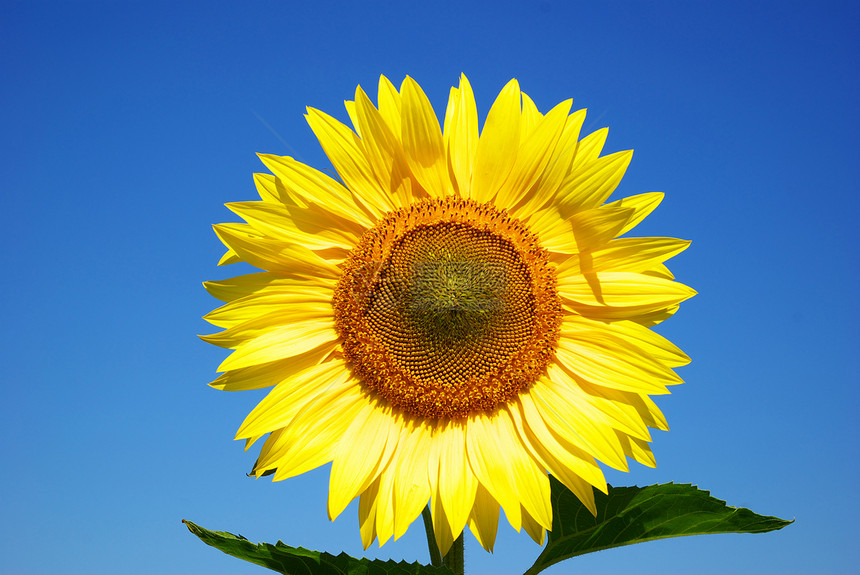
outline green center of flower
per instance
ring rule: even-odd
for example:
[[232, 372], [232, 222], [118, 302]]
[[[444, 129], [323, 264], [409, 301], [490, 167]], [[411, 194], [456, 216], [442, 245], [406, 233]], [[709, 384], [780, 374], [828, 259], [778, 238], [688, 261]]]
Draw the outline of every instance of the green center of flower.
[[412, 326], [428, 340], [439, 342], [445, 345], [456, 345], [485, 333], [504, 305], [505, 287], [507, 283], [504, 270], [490, 262], [476, 261], [465, 255], [445, 251], [424, 261], [413, 262], [412, 277], [408, 279], [404, 311]]
[[512, 272], [522, 279], [525, 271], [521, 265], [514, 269], [487, 257], [491, 248], [498, 252], [498, 241], [487, 233], [477, 234], [467, 226], [438, 224], [417, 228], [407, 233], [392, 250], [386, 281], [377, 294], [387, 304], [393, 298], [397, 301], [407, 328], [430, 343], [446, 346], [457, 345], [485, 334], [492, 324], [497, 324], [505, 306], [510, 284], [508, 279]]
[[[534, 304], [528, 271], [509, 242], [489, 232], [456, 223], [440, 223], [416, 227], [408, 232], [393, 245], [367, 303], [366, 320], [380, 341], [388, 343], [389, 355], [413, 377], [423, 381], [445, 382], [455, 388], [467, 386], [474, 377], [483, 377], [496, 370], [518, 349], [527, 343], [532, 330]], [[467, 376], [457, 379], [452, 374]]]
[[463, 417], [478, 411], [489, 411], [528, 388], [546, 367], [556, 340], [561, 308], [555, 291], [554, 274], [547, 265], [546, 254], [524, 227], [491, 207], [464, 200], [429, 201], [393, 213], [368, 232], [349, 257], [335, 296], [335, 323], [343, 339], [345, 356], [364, 386], [409, 413], [423, 417]]

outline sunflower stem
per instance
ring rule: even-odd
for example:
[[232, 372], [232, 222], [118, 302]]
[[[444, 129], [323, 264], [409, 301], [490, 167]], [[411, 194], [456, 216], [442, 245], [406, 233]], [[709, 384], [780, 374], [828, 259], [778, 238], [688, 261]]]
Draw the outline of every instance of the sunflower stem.
[[439, 567], [443, 565], [441, 554], [435, 538], [432, 521], [432, 516], [428, 504], [422, 512], [422, 516], [425, 528], [428, 544], [431, 565], [435, 567]]
[[456, 540], [455, 540], [450, 549], [443, 559], [444, 565], [453, 571], [457, 575], [464, 575], [465, 570], [464, 545], [463, 533], [462, 532]]

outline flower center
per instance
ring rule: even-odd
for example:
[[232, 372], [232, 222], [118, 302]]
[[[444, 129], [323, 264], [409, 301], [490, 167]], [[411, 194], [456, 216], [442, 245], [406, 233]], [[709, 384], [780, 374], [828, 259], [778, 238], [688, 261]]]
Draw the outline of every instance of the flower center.
[[343, 340], [345, 357], [364, 386], [408, 413], [425, 418], [464, 417], [479, 411], [488, 412], [527, 389], [544, 371], [558, 337], [561, 309], [555, 288], [555, 274], [548, 265], [546, 253], [523, 224], [490, 206], [450, 197], [444, 200], [428, 200], [391, 213], [365, 234], [347, 260], [334, 300], [336, 326]]

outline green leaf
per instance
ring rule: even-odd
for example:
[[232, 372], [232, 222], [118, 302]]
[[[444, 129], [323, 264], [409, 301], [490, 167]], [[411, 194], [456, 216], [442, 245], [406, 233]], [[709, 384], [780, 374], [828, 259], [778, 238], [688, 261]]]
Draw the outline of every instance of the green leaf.
[[548, 544], [526, 575], [533, 575], [560, 561], [590, 552], [659, 539], [700, 534], [735, 533], [761, 533], [779, 529], [793, 522], [770, 516], [759, 515], [748, 509], [732, 507], [692, 485], [671, 483], [644, 487], [609, 487], [607, 495], [595, 490], [597, 517], [593, 516], [578, 499], [557, 480], [551, 476], [553, 519], [552, 531], [548, 535]]
[[183, 520], [188, 529], [205, 543], [218, 549], [227, 554], [273, 570], [286, 575], [454, 575], [448, 568], [427, 566], [417, 563], [412, 563], [363, 559], [357, 559], [342, 553], [336, 556], [326, 553], [288, 546], [279, 541], [274, 545], [266, 543], [253, 544], [242, 536], [224, 532], [209, 531], [187, 520]]

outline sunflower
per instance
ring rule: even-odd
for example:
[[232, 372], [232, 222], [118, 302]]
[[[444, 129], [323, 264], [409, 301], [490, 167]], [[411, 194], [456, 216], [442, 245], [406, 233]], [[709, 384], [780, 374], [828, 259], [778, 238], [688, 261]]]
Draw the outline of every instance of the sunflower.
[[235, 434], [249, 446], [265, 438], [252, 474], [283, 480], [331, 462], [328, 515], [333, 521], [356, 496], [363, 544], [401, 537], [429, 502], [435, 537], [443, 555], [467, 525], [483, 547], [492, 551], [501, 507], [511, 525], [541, 543], [552, 523], [549, 472], [595, 513], [593, 489], [608, 489], [598, 462], [627, 471], [627, 457], [653, 467], [649, 428], [667, 429], [666, 421], [650, 397], [682, 381], [671, 368], [688, 363], [689, 357], [649, 328], [672, 315], [695, 291], [674, 280], [663, 262], [686, 248], [689, 242], [670, 238], [620, 238], [658, 206], [663, 194], [645, 193], [606, 203], [630, 163], [631, 150], [600, 156], [607, 134], [606, 128], [579, 139], [586, 110], [572, 112], [570, 99], [542, 114], [512, 79], [493, 103], [480, 134], [474, 97], [467, 78], [461, 75], [459, 87], [451, 89], [442, 129], [423, 90], [408, 76], [398, 90], [382, 76], [376, 107], [360, 87], [346, 107], [354, 129], [311, 107], [305, 116], [341, 180], [337, 180], [289, 157], [259, 156], [272, 174], [255, 174], [260, 201], [233, 203], [226, 206], [246, 222], [215, 225], [215, 232], [228, 249], [220, 264], [244, 261], [264, 271], [204, 284], [210, 294], [226, 303], [204, 318], [224, 331], [201, 338], [231, 351], [212, 386], [228, 391], [272, 388]]

